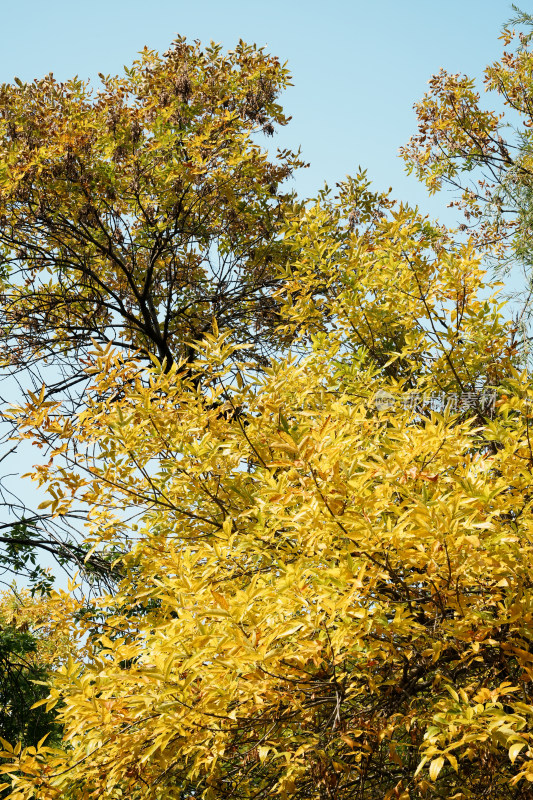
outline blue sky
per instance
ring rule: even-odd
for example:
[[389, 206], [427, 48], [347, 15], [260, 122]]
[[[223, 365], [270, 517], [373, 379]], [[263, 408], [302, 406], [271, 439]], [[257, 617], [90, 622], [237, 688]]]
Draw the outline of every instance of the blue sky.
[[[408, 179], [396, 151], [416, 129], [412, 104], [423, 95], [429, 76], [441, 67], [480, 76], [484, 65], [498, 56], [501, 45], [498, 38], [502, 25], [512, 13], [510, 3], [497, 0], [447, 0], [441, 3], [418, 0], [386, 0], [376, 3], [342, 0], [298, 2], [291, 0], [263, 2], [239, 0], [188, 2], [181, 0], [153, 0], [149, 3], [138, 0], [94, 0], [85, 4], [56, 0], [5, 3], [2, 12], [2, 48], [0, 54], [0, 81], [10, 82], [15, 75], [26, 81], [53, 72], [60, 80], [75, 75], [94, 78], [98, 72], [115, 73], [131, 62], [144, 45], [163, 52], [176, 33], [205, 42], [215, 40], [230, 49], [239, 38], [264, 46], [291, 67], [294, 85], [284, 96], [284, 107], [294, 120], [277, 140], [282, 146], [300, 147], [311, 168], [296, 178], [296, 187], [305, 194], [314, 194], [326, 179], [331, 185], [361, 165], [380, 189], [392, 187], [397, 198], [417, 204], [434, 216], [453, 222], [445, 210], [446, 197], [429, 198], [413, 177]], [[531, 2], [522, 4], [525, 11], [532, 11]]]

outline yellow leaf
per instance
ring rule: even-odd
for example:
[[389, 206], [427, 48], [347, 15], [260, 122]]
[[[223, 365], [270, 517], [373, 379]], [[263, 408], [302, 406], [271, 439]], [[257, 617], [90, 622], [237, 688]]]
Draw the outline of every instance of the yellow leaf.
[[34, 703], [31, 707], [31, 709], [35, 709], [35, 708], [39, 707], [48, 703], [48, 698], [44, 698], [46, 699], [42, 699]]
[[259, 745], [258, 750], [259, 759], [261, 763], [264, 763], [268, 755], [268, 753], [270, 749], [268, 746], [260, 746]]
[[444, 758], [441, 756], [431, 761], [429, 769], [429, 775], [431, 780], [434, 781], [436, 780], [444, 764]]
[[458, 771], [458, 765], [457, 758], [452, 754], [447, 752], [446, 757], [453, 768], [457, 773]]
[[515, 742], [509, 749], [509, 758], [513, 764], [521, 750], [526, 746], [526, 742]]
[[229, 604], [225, 597], [221, 594], [213, 589], [211, 589], [212, 594], [218, 605], [225, 609], [226, 611], [229, 610]]

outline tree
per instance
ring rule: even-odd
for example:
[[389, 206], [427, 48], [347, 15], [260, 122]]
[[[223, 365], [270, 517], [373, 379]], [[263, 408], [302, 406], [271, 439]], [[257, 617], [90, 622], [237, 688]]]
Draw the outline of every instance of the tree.
[[258, 360], [272, 328], [272, 288], [275, 283], [274, 265], [282, 258], [277, 233], [287, 197], [280, 192], [280, 186], [301, 162], [287, 150], [271, 161], [256, 141], [258, 131], [273, 135], [274, 125], [288, 122], [276, 101], [290, 77], [277, 60], [242, 42], [226, 56], [217, 44], [203, 49], [178, 37], [164, 57], [146, 49], [123, 77], [101, 76], [102, 89], [95, 94], [78, 78], [61, 85], [50, 76], [32, 84], [3, 85], [0, 95], [2, 126], [0, 212], [3, 218], [0, 236], [6, 280], [2, 325], [10, 343], [3, 353], [7, 363], [25, 368], [48, 359], [59, 370], [66, 369], [65, 382], [83, 381], [79, 365], [92, 341], [113, 343], [129, 353], [154, 354], [169, 365], [190, 358], [190, 345], [201, 340], [214, 319], [233, 330], [237, 341], [255, 342]]
[[[101, 76], [101, 88], [93, 93], [88, 83], [76, 78], [61, 84], [51, 76], [29, 83], [16, 82], [0, 87], [0, 227], [2, 364], [11, 381], [17, 381], [22, 392], [44, 388], [46, 398], [62, 398], [74, 413], [83, 407], [88, 349], [109, 343], [148, 364], [151, 356], [185, 370], [213, 320], [232, 331], [234, 341], [248, 344], [247, 358], [260, 366], [279, 341], [271, 337], [278, 320], [274, 293], [286, 255], [278, 233], [286, 208], [295, 198], [282, 187], [295, 169], [303, 164], [298, 155], [285, 150], [272, 157], [259, 143], [259, 135], [270, 135], [287, 121], [277, 99], [290, 80], [287, 68], [261, 50], [241, 42], [227, 55], [216, 44], [203, 49], [178, 37], [163, 56], [146, 49], [122, 77]], [[50, 528], [50, 522], [21, 504], [14, 509], [18, 530], [6, 532], [3, 562], [14, 564], [11, 551], [15, 546], [18, 561], [30, 558], [35, 548], [48, 549], [63, 561], [83, 567], [87, 556], [76, 539], [76, 517], [65, 518], [66, 531]], [[93, 573], [107, 567], [93, 555]]]
[[51, 671], [65, 661], [73, 651], [72, 642], [55, 619], [54, 607], [60, 602], [63, 614], [66, 607], [73, 608], [71, 597], [57, 595], [53, 598], [31, 596], [25, 591], [15, 595], [10, 591], [3, 593], [0, 599], [0, 736], [7, 747], [10, 742], [18, 742], [27, 747], [34, 747], [46, 737], [48, 744], [61, 740], [60, 730], [55, 721], [55, 712], [45, 710], [42, 703], [32, 708], [48, 696], [48, 681]]
[[[531, 314], [533, 252], [531, 248], [533, 217], [533, 169], [531, 156], [533, 143], [533, 91], [531, 78], [533, 52], [531, 48], [533, 17], [515, 8], [516, 15], [508, 24], [522, 27], [525, 31], [517, 34], [506, 26], [501, 37], [506, 48], [500, 60], [486, 67], [484, 75], [485, 90], [492, 96], [488, 109], [482, 102], [474, 81], [466, 75], [452, 74], [442, 70], [431, 78], [429, 91], [415, 107], [418, 119], [418, 132], [403, 150], [408, 170], [415, 173], [433, 193], [444, 186], [451, 187], [454, 198], [450, 205], [463, 211], [465, 222], [459, 227], [475, 239], [477, 246], [493, 257], [492, 265], [499, 271], [518, 262], [524, 270], [523, 286], [515, 295], [522, 303], [517, 315], [524, 322]], [[522, 339], [529, 334], [523, 328]]]
[[[91, 508], [89, 539], [96, 543], [135, 537], [136, 546], [121, 559], [124, 577], [117, 594], [101, 597], [101, 629], [89, 637], [87, 658], [74, 660], [59, 671], [48, 702], [64, 701], [57, 715], [65, 730], [64, 748], [4, 754], [13, 798], [222, 798], [417, 798], [529, 797], [533, 770], [531, 481], [531, 387], [515, 368], [512, 326], [502, 319], [498, 298], [488, 299], [478, 255], [405, 207], [375, 214], [365, 186], [349, 181], [334, 199], [325, 194], [288, 224], [287, 239], [298, 255], [277, 295], [291, 333], [310, 343], [307, 354], [276, 360], [260, 377], [241, 360], [233, 382], [230, 367], [239, 352], [229, 330], [205, 333], [190, 373], [157, 362], [141, 380], [141, 365], [112, 347], [94, 349], [88, 409], [75, 420], [41, 395], [20, 410], [20, 427], [31, 440], [57, 443], [50, 462], [36, 467], [36, 478], [50, 490], [50, 513], [65, 513], [78, 497]], [[220, 414], [220, 403], [245, 410], [245, 415]], [[493, 387], [501, 387], [497, 402], [485, 401]], [[134, 524], [126, 522], [124, 509], [139, 512]], [[195, 374], [203, 376], [203, 392], [196, 390]]]

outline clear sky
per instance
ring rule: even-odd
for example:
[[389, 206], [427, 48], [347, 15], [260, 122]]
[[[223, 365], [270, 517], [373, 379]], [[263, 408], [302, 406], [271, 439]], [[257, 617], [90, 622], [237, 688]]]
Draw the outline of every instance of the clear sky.
[[[98, 72], [115, 74], [132, 61], [143, 45], [163, 52], [177, 33], [206, 43], [212, 39], [231, 49], [240, 38], [260, 45], [290, 65], [294, 86], [286, 92], [282, 105], [294, 119], [277, 139], [278, 146], [298, 148], [312, 167], [295, 178], [296, 187], [303, 195], [313, 195], [326, 181], [331, 185], [362, 165], [380, 190], [392, 186], [395, 197], [413, 204], [443, 221], [455, 222], [442, 195], [430, 199], [414, 177], [407, 177], [397, 151], [416, 129], [412, 104], [424, 94], [429, 77], [441, 67], [479, 77], [485, 65], [501, 52], [500, 30], [512, 13], [510, 3], [499, 0], [383, 0], [375, 3], [358, 0], [301, 1], [295, 0], [205, 0], [201, 2], [178, 0], [92, 0], [82, 3], [71, 0], [4, 0], [2, 7], [2, 47], [0, 51], [0, 81], [29, 80], [53, 72], [59, 80], [75, 76], [96, 78]], [[9, 462], [9, 469], [27, 471], [33, 460], [28, 448], [23, 449], [18, 459]], [[523, 10], [533, 12], [533, 0], [523, 0]], [[27, 489], [22, 491], [28, 500], [35, 493]]]
[[[300, 147], [312, 167], [296, 179], [299, 191], [313, 195], [326, 179], [331, 184], [363, 165], [381, 190], [391, 185], [397, 198], [418, 204], [434, 216], [444, 217], [445, 197], [429, 200], [414, 178], [408, 178], [396, 151], [416, 129], [412, 104], [423, 95], [429, 76], [441, 67], [480, 76], [484, 65], [498, 56], [502, 44], [497, 40], [502, 26], [512, 13], [510, 3], [499, 0], [382, 0], [374, 3], [361, 0], [269, 0], [205, 0], [201, 2], [178, 0], [90, 0], [84, 3], [71, 1], [4, 0], [2, 11], [2, 47], [0, 53], [0, 81], [10, 82], [15, 75], [26, 81], [53, 72], [60, 80], [75, 75], [86, 77], [119, 72], [144, 45], [163, 52], [177, 33], [204, 42], [214, 40], [231, 49], [239, 38], [262, 45], [290, 65], [294, 86], [284, 95], [284, 107], [294, 120], [277, 140], [282, 146]], [[532, 12], [533, 0], [523, 0], [523, 9]]]

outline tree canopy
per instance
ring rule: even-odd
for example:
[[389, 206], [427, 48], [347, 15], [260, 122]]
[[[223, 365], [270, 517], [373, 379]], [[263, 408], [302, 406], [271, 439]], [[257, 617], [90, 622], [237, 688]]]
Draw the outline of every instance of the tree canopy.
[[[51, 75], [31, 83], [4, 84], [0, 89], [0, 259], [1, 263], [0, 354], [12, 397], [16, 380], [23, 391], [46, 385], [45, 396], [67, 400], [73, 413], [83, 407], [88, 353], [95, 343], [113, 346], [148, 363], [151, 356], [186, 369], [213, 320], [230, 331], [234, 342], [247, 345], [247, 358], [261, 368], [280, 340], [272, 337], [279, 316], [273, 292], [286, 255], [279, 233], [287, 207], [293, 207], [294, 196], [283, 188], [294, 169], [304, 165], [298, 155], [287, 151], [272, 154], [260, 144], [287, 120], [277, 99], [291, 77], [277, 59], [241, 42], [227, 55], [217, 44], [204, 48], [178, 37], [164, 55], [145, 49], [123, 76], [101, 76], [101, 87], [96, 91], [79, 78], [60, 83]], [[35, 548], [52, 552], [60, 562], [83, 568], [87, 554], [78, 538], [75, 514], [59, 527], [21, 502], [9, 504], [17, 525], [13, 530], [6, 519], [2, 564], [18, 568], [24, 559], [31, 572]], [[110, 574], [105, 564], [93, 555], [88, 562], [93, 572]], [[47, 576], [34, 575], [40, 586]]]
[[[47, 496], [40, 511], [56, 521], [85, 516], [82, 551], [113, 565], [115, 579], [88, 600], [52, 592], [47, 604], [48, 629], [67, 637], [69, 656], [56, 665], [42, 706], [62, 733], [61, 741], [2, 742], [2, 790], [10, 800], [193, 800], [261, 800], [369, 800], [530, 798], [533, 779], [533, 577], [532, 573], [533, 389], [521, 362], [518, 331], [482, 264], [484, 239], [464, 239], [371, 188], [363, 172], [304, 203], [270, 190], [273, 171], [295, 167], [298, 157], [280, 153], [281, 167], [256, 148], [255, 128], [285, 121], [268, 85], [281, 87], [288, 76], [275, 60], [241, 43], [230, 56], [178, 40], [163, 59], [147, 50], [123, 80], [104, 78], [105, 92], [90, 106], [80, 82], [58, 92], [54, 81], [3, 89], [15, 117], [24, 115], [35, 97], [60, 109], [55, 124], [60, 131], [64, 103], [80, 111], [55, 170], [54, 132], [34, 148], [6, 133], [4, 152], [18, 153], [30, 176], [3, 192], [7, 231], [29, 239], [23, 254], [6, 255], [22, 272], [5, 279], [13, 333], [30, 364], [69, 367], [52, 387], [44, 383], [5, 413], [19, 440], [34, 443], [42, 456], [31, 475]], [[235, 268], [233, 305], [217, 305], [215, 261]], [[190, 205], [186, 217], [176, 210], [176, 184]], [[44, 344], [30, 330], [34, 303]], [[42, 177], [44, 212], [32, 193]], [[24, 160], [31, 151], [40, 160], [34, 172]], [[74, 396], [68, 392], [69, 374], [80, 380]], [[189, 130], [186, 160], [179, 135]], [[121, 106], [110, 123], [109, 107]], [[210, 157], [210, 178], [201, 165]]]
[[[501, 37], [504, 47], [502, 57], [484, 69], [484, 88], [490, 99], [482, 99], [473, 79], [469, 76], [442, 70], [431, 78], [429, 91], [415, 107], [418, 119], [418, 132], [402, 150], [409, 171], [415, 173], [433, 193], [445, 186], [454, 193], [450, 206], [460, 209], [465, 215], [459, 229], [468, 234], [492, 261], [492, 267], [501, 272], [520, 264], [525, 274], [514, 293], [521, 303], [517, 316], [526, 321], [531, 314], [531, 268], [533, 261], [531, 234], [533, 222], [532, 166], [533, 122], [532, 83], [533, 51], [531, 45], [533, 34], [533, 17], [513, 6], [515, 15], [504, 29]], [[523, 338], [530, 333], [524, 329]]]
[[68, 628], [64, 629], [57, 614], [57, 604], [61, 602], [61, 615], [68, 608], [74, 611], [74, 605], [69, 597], [57, 595], [55, 599], [31, 597], [26, 590], [15, 595], [11, 592], [3, 592], [0, 598], [0, 738], [7, 744], [13, 742], [34, 748], [45, 737], [50, 743], [61, 741], [60, 730], [55, 721], [55, 712], [46, 709], [39, 702], [47, 697], [49, 672], [64, 663], [72, 651], [72, 642]]
[[[190, 376], [157, 362], [141, 376], [140, 365], [111, 348], [94, 350], [87, 409], [74, 420], [58, 404], [37, 396], [20, 411], [20, 429], [34, 441], [56, 441], [49, 464], [36, 466], [36, 478], [50, 490], [50, 509], [63, 514], [80, 499], [91, 509], [88, 541], [113, 544], [126, 535], [136, 543], [122, 562], [125, 576], [116, 593], [104, 595], [84, 621], [91, 635], [89, 656], [74, 659], [56, 674], [48, 703], [63, 702], [57, 716], [65, 732], [64, 748], [4, 753], [17, 797], [242, 798], [276, 795], [287, 798], [420, 797], [475, 797], [488, 788], [496, 798], [533, 778], [528, 739], [530, 562], [528, 489], [532, 465], [527, 381], [513, 369], [512, 327], [501, 318], [497, 299], [487, 300], [478, 256], [406, 208], [373, 215], [365, 187], [352, 181], [297, 215], [285, 234], [300, 255], [288, 268], [278, 297], [287, 326], [312, 342], [305, 358], [274, 360], [261, 377], [241, 359], [234, 379], [231, 370], [239, 351], [228, 330], [206, 333]], [[505, 383], [508, 396], [483, 407], [482, 392]], [[220, 415], [220, 400], [246, 414]], [[193, 370], [210, 378], [199, 391]], [[358, 213], [357, 224], [345, 221], [347, 207]], [[109, 398], [109, 387], [119, 387], [121, 399]], [[327, 325], [318, 324], [326, 305]], [[135, 509], [135, 523], [124, 520]]]

